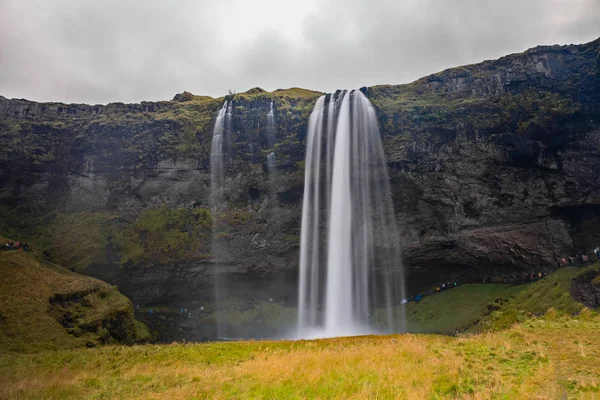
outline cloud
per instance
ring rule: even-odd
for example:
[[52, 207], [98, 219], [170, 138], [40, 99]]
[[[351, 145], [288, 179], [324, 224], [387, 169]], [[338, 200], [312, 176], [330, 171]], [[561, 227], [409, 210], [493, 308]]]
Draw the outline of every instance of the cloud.
[[386, 83], [404, 83], [445, 68], [495, 58], [541, 44], [582, 43], [600, 37], [600, 2], [596, 0], [506, 0], [502, 2], [475, 0], [321, 0], [289, 1], [266, 0], [180, 1], [140, 0], [95, 2], [80, 0], [0, 0], [0, 94], [9, 97], [22, 97], [40, 101], [56, 101], [98, 103], [170, 99], [176, 93], [184, 90], [215, 96], [226, 94], [228, 89], [242, 91], [257, 85], [268, 90], [296, 86], [326, 91]]

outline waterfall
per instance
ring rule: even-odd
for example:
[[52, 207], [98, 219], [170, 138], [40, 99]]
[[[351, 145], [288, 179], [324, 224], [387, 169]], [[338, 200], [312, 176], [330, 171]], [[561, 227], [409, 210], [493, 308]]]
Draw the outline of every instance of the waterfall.
[[[232, 102], [226, 100], [216, 116], [212, 139], [210, 164], [211, 168], [211, 191], [210, 202], [213, 224], [212, 228], [211, 251], [214, 259], [217, 263], [224, 262], [228, 254], [227, 249], [227, 243], [221, 237], [219, 233], [228, 231], [229, 227], [223, 219], [218, 217], [219, 213], [227, 211], [227, 204], [224, 198], [224, 183], [231, 144], [232, 120]], [[221, 277], [219, 274], [219, 268], [214, 268], [214, 283], [216, 308], [220, 308], [227, 298], [226, 285], [221, 282]], [[217, 320], [217, 335], [222, 336], [221, 321]]]
[[270, 108], [268, 113], [267, 116], [267, 133], [268, 147], [272, 147], [275, 143], [275, 125], [274, 108], [274, 104], [272, 99], [270, 103]]
[[[267, 115], [267, 125], [266, 129], [267, 137], [267, 146], [271, 149], [274, 145], [276, 140], [275, 133], [275, 127], [274, 104], [272, 99], [270, 105], [269, 111]], [[275, 152], [270, 152], [267, 157], [267, 166], [270, 173], [273, 173], [276, 166], [277, 160]]]
[[[404, 277], [401, 263], [398, 231], [392, 202], [388, 175], [375, 112], [369, 100], [359, 91], [344, 91], [319, 98], [309, 119], [305, 171], [305, 184], [301, 223], [298, 337], [325, 337], [354, 335], [377, 332], [399, 332], [404, 330], [404, 319], [401, 313], [393, 312], [393, 306], [404, 298]], [[388, 312], [382, 313], [384, 321], [371, 321], [371, 313], [377, 308], [386, 308]]]
[[224, 160], [223, 143], [223, 136], [225, 128], [225, 118], [227, 111], [227, 101], [225, 101], [215, 120], [215, 125], [213, 131], [211, 150], [211, 197], [216, 196], [217, 192], [221, 187], [223, 178], [223, 164]]
[[211, 199], [213, 208], [219, 205], [220, 189], [221, 189], [224, 177], [226, 158], [226, 153], [230, 146], [230, 136], [232, 117], [232, 104], [226, 100], [216, 116], [213, 132], [211, 148]]

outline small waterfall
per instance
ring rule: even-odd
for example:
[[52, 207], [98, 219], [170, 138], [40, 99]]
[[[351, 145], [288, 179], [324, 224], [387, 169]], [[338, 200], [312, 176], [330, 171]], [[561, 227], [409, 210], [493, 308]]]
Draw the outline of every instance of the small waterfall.
[[[227, 243], [222, 238], [221, 233], [226, 231], [230, 228], [223, 219], [219, 218], [219, 214], [227, 211], [227, 204], [224, 198], [224, 182], [227, 170], [228, 156], [231, 146], [232, 118], [232, 102], [226, 100], [216, 116], [212, 139], [211, 150], [211, 194], [210, 198], [211, 204], [211, 212], [213, 219], [211, 245], [213, 258], [217, 263], [226, 262], [227, 252]], [[227, 296], [224, 290], [227, 288], [221, 284], [221, 280], [218, 272], [219, 268], [215, 268], [214, 273], [216, 308], [220, 308]], [[220, 321], [217, 321], [217, 335], [222, 336]]]
[[[270, 108], [267, 117], [267, 125], [266, 129], [267, 137], [267, 146], [271, 149], [274, 145], [276, 140], [275, 131], [275, 127], [274, 104], [272, 99], [270, 103]], [[270, 174], [274, 173], [277, 161], [276, 157], [275, 152], [270, 152], [267, 157], [267, 166]]]
[[267, 135], [268, 147], [272, 147], [275, 143], [275, 124], [274, 109], [274, 105], [273, 100], [271, 100], [270, 105], [270, 109], [267, 115]]
[[216, 116], [213, 132], [211, 148], [211, 191], [212, 205], [217, 207], [224, 176], [227, 159], [226, 155], [230, 147], [230, 136], [232, 120], [232, 104], [226, 100]]
[[269, 171], [273, 170], [276, 166], [276, 161], [277, 163], [276, 157], [274, 152], [272, 152], [267, 155], [267, 164]]
[[[308, 129], [301, 233], [298, 337], [323, 337], [355, 335], [376, 332], [400, 332], [404, 330], [404, 316], [393, 312], [392, 305], [400, 303], [404, 296], [404, 277], [401, 263], [398, 231], [392, 202], [388, 175], [375, 112], [369, 100], [359, 91], [344, 91], [319, 98], [310, 117]], [[371, 313], [378, 307], [387, 308], [382, 321], [370, 321]]]
[[225, 129], [225, 123], [228, 106], [227, 101], [225, 101], [216, 118], [213, 133], [211, 149], [211, 199], [214, 207], [215, 198], [214, 199], [221, 187], [223, 178], [224, 159], [223, 142], [223, 136]]

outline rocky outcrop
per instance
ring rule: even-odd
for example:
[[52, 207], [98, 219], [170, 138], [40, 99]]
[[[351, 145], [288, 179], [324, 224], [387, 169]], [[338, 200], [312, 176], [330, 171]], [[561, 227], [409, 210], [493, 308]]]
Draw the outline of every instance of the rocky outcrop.
[[594, 309], [600, 306], [600, 272], [597, 270], [591, 270], [586, 272], [574, 279], [570, 291], [572, 297], [576, 300], [582, 303], [591, 309]]
[[135, 319], [131, 301], [121, 294], [115, 287], [96, 279], [71, 272], [42, 260], [34, 254], [14, 250], [0, 252], [0, 352], [9, 351], [27, 352], [52, 349], [71, 348], [84, 348], [86, 344], [115, 343], [128, 344], [151, 340], [151, 334], [147, 327]]
[[[87, 271], [117, 284], [138, 303], [151, 304], [214, 300], [214, 275], [224, 274], [232, 283], [227, 284], [238, 298], [294, 298], [303, 182], [306, 122], [319, 93], [294, 88], [270, 93], [257, 89], [227, 97], [233, 101], [233, 129], [223, 193], [229, 212], [211, 217], [226, 222], [218, 232], [210, 232], [211, 222], [198, 216], [198, 210], [210, 208], [210, 147], [214, 117], [225, 100], [182, 94], [167, 102], [92, 106], [0, 99], [0, 136], [7, 145], [0, 150], [0, 204], [17, 227], [25, 214], [44, 232], [55, 230], [61, 215], [86, 212], [104, 216], [94, 236], [100, 253]], [[600, 39], [584, 45], [538, 47], [527, 52], [437, 73], [407, 85], [362, 88], [377, 109], [389, 169], [396, 215], [399, 224], [410, 291], [420, 291], [440, 281], [520, 281], [528, 272], [555, 268], [560, 255], [597, 244], [600, 236], [596, 227], [600, 221]], [[152, 244], [153, 227], [145, 223], [147, 212], [162, 207], [183, 212], [165, 219], [160, 229], [170, 234]], [[64, 242], [75, 243], [88, 233], [76, 230], [51, 248], [51, 254], [73, 253]], [[264, 127], [271, 100], [275, 106], [276, 144], [271, 147]], [[275, 172], [266, 165], [266, 156], [273, 151], [277, 157]], [[227, 250], [216, 255], [210, 250], [217, 237]]]

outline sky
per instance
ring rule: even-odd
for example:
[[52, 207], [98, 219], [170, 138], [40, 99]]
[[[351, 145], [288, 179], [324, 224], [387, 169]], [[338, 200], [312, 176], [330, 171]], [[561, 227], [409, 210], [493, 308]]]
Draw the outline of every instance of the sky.
[[166, 100], [185, 90], [195, 94], [219, 97], [231, 91], [242, 92], [257, 86], [269, 91], [281, 88], [299, 87], [328, 92], [338, 89], [385, 84], [402, 84], [444, 69], [496, 58], [543, 44], [585, 43], [600, 37], [600, 0], [299, 0], [173, 0], [0, 0], [0, 95], [9, 98], [98, 104]]

